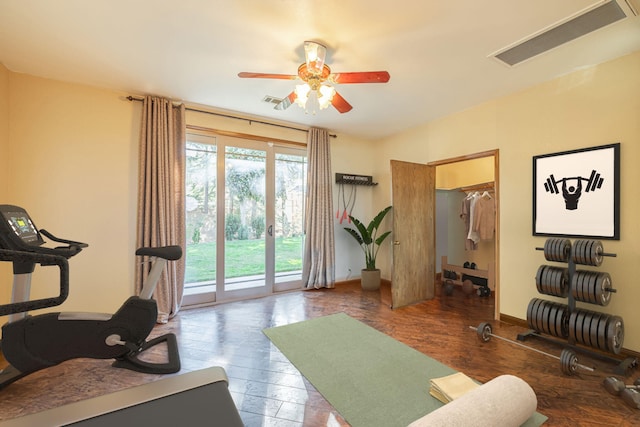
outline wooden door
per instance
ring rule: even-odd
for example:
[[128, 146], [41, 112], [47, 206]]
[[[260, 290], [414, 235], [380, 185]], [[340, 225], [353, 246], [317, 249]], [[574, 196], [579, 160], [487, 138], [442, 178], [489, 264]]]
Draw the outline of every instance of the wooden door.
[[391, 160], [391, 169], [393, 216], [393, 244], [392, 305], [393, 309], [435, 297], [435, 167], [427, 165]]

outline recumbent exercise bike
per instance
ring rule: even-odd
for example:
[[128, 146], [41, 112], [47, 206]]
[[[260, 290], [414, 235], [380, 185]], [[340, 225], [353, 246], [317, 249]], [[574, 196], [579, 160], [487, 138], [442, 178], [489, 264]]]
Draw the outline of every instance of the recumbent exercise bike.
[[[0, 372], [0, 389], [29, 374], [73, 358], [115, 359], [112, 366], [145, 373], [162, 374], [174, 373], [180, 371], [180, 361], [176, 337], [171, 333], [146, 341], [156, 322], [157, 316], [157, 306], [152, 296], [162, 272], [168, 262], [182, 258], [181, 246], [145, 247], [137, 249], [136, 255], [149, 258], [151, 266], [140, 295], [129, 297], [115, 314], [87, 313], [48, 313], [32, 316], [28, 311], [61, 305], [66, 299], [69, 291], [69, 269], [67, 260], [89, 246], [85, 243], [57, 238], [44, 229], [38, 230], [25, 209], [11, 205], [0, 205], [0, 261], [10, 261], [13, 265], [13, 285], [11, 303], [0, 305], [0, 316], [9, 315], [9, 320], [2, 328], [1, 350], [9, 365]], [[60, 271], [60, 291], [57, 297], [30, 300], [31, 277], [37, 263], [41, 266], [58, 266]], [[167, 361], [160, 363], [145, 361], [138, 358], [146, 350], [166, 341]], [[46, 247], [42, 236], [62, 245], [54, 248]]]

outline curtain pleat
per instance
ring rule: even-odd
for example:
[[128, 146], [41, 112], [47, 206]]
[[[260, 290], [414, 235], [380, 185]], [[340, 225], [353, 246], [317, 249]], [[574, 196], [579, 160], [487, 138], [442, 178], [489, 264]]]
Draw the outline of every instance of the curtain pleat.
[[[139, 174], [137, 232], [136, 247], [178, 245], [184, 249], [186, 244], [185, 229], [185, 153], [186, 135], [185, 112], [184, 104], [175, 107], [170, 100], [148, 96], [144, 98], [139, 153]], [[158, 306], [158, 323], [165, 323], [179, 311], [183, 296], [184, 286], [185, 255], [179, 261], [169, 262], [158, 283], [154, 296]], [[138, 295], [149, 272], [149, 264], [138, 264], [136, 270], [136, 291]]]
[[303, 259], [303, 270], [302, 279], [305, 289], [331, 288], [335, 287], [335, 244], [334, 239], [333, 208], [331, 165], [329, 134], [325, 129], [311, 128], [308, 133], [307, 150], [308, 171], [307, 188], [307, 201], [305, 223], [305, 243]]

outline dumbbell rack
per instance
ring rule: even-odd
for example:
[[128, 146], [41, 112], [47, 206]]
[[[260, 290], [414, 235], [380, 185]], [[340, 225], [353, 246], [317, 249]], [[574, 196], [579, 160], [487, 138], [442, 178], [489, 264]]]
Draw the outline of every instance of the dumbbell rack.
[[[547, 265], [541, 265], [536, 276], [536, 285], [540, 293], [568, 299], [567, 305], [536, 298], [532, 299], [527, 310], [527, 322], [531, 330], [517, 335], [518, 340], [523, 341], [529, 337], [538, 337], [616, 364], [615, 373], [622, 374], [637, 366], [637, 359], [632, 357], [621, 360], [601, 352], [620, 354], [624, 337], [624, 325], [621, 317], [577, 308], [576, 301], [604, 306], [608, 304], [611, 294], [617, 291], [611, 288], [611, 280], [609, 274], [590, 270], [578, 270], [576, 265], [587, 265], [599, 267], [604, 256], [616, 257], [616, 254], [605, 253], [600, 241], [592, 240], [576, 240], [573, 245], [568, 239], [547, 239], [544, 248], [535, 248], [544, 251], [546, 261], [566, 263], [568, 268], [560, 268]], [[577, 346], [579, 344], [601, 350], [597, 352]]]

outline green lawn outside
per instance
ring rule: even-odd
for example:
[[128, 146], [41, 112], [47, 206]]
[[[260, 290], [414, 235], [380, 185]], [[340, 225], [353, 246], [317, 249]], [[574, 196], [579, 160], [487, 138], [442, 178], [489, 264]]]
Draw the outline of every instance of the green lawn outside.
[[[226, 278], [241, 277], [262, 274], [265, 268], [265, 240], [235, 240], [226, 242], [225, 256]], [[216, 243], [211, 243], [187, 244], [186, 255], [186, 262], [185, 283], [194, 283], [215, 280], [216, 269], [215, 264]], [[276, 261], [276, 272], [285, 272], [302, 270], [302, 236], [286, 238], [276, 238]]]

